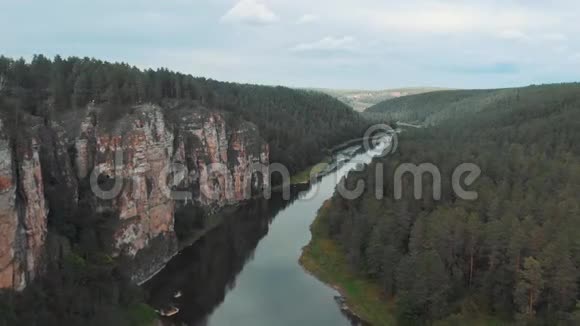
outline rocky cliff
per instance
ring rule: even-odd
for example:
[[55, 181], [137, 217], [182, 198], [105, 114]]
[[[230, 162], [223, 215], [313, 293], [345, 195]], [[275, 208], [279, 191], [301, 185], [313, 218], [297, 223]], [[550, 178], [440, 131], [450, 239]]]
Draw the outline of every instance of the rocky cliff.
[[213, 211], [249, 198], [256, 191], [268, 185], [268, 178], [254, 172], [254, 164], [266, 165], [269, 159], [268, 146], [260, 137], [256, 126], [227, 114], [187, 105], [162, 108], [151, 104], [132, 108], [118, 119], [105, 118], [98, 107], [90, 107], [79, 115], [68, 117], [59, 124], [52, 122], [37, 123], [27, 137], [12, 137], [0, 124], [0, 288], [22, 289], [41, 269], [44, 244], [51, 217], [60, 214], [72, 214], [80, 202], [89, 203], [93, 214], [106, 218], [111, 224], [110, 253], [113, 257], [122, 256], [132, 258], [143, 252], [149, 253], [149, 263], [134, 269], [136, 283], [141, 281], [160, 268], [177, 250], [174, 228], [174, 213], [178, 208], [194, 204]]
[[40, 263], [47, 232], [47, 219], [48, 211], [45, 199], [39, 152], [39, 139], [33, 136], [23, 137], [15, 141], [6, 130], [4, 122], [0, 120], [0, 288], [12, 288], [21, 291], [35, 276], [42, 268]]

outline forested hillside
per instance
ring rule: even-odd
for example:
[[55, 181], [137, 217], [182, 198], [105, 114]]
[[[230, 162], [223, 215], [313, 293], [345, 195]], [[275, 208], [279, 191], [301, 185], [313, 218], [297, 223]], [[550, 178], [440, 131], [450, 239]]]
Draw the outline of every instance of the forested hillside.
[[0, 107], [2, 111], [24, 112], [57, 120], [61, 113], [72, 110], [80, 110], [90, 103], [105, 107], [107, 115], [114, 119], [126, 114], [133, 104], [149, 102], [158, 103], [168, 100], [194, 101], [207, 108], [232, 112], [238, 116], [257, 124], [263, 137], [270, 145], [272, 161], [284, 163], [294, 173], [321, 160], [324, 156], [323, 150], [330, 148], [339, 143], [362, 135], [366, 122], [348, 106], [329, 96], [314, 91], [300, 91], [282, 87], [272, 87], [220, 82], [203, 78], [197, 78], [165, 69], [141, 70], [123, 63], [110, 63], [94, 59], [72, 57], [64, 59], [58, 56], [52, 60], [37, 54], [29, 63], [22, 59], [14, 60], [0, 56]]
[[[53, 121], [67, 129], [83, 123], [87, 106], [98, 106], [99, 122], [121, 122], [147, 103], [159, 104], [163, 114], [172, 120], [177, 112], [190, 113], [200, 106], [200, 112], [219, 111], [230, 127], [243, 118], [258, 126], [259, 137], [270, 143], [270, 161], [284, 163], [293, 173], [321, 160], [326, 155], [324, 151], [344, 141], [362, 136], [367, 123], [359, 114], [332, 97], [315, 92], [298, 91], [287, 88], [228, 83], [194, 77], [162, 69], [143, 71], [125, 64], [104, 62], [99, 60], [73, 57], [64, 59], [58, 56], [51, 60], [38, 54], [29, 62], [0, 57], [0, 114], [2, 118], [1, 134], [11, 138], [9, 143], [3, 138], [4, 175], [1, 184], [5, 198], [10, 197], [8, 186], [26, 169], [40, 168], [40, 164], [28, 167], [10, 155], [12, 151], [28, 156], [26, 144], [31, 142], [32, 129], [39, 126], [51, 138]], [[45, 248], [46, 262], [41, 274], [21, 292], [0, 290], [0, 325], [149, 325], [159, 316], [145, 302], [145, 293], [133, 283], [130, 271], [131, 257], [120, 256], [116, 258], [111, 253], [111, 237], [101, 237], [116, 229], [118, 213], [109, 206], [102, 210], [93, 201], [93, 195], [83, 183], [70, 201], [78, 200], [78, 208], [53, 209], [43, 202], [37, 206], [51, 210], [41, 220], [48, 230]], [[46, 185], [46, 194], [68, 203], [69, 197], [58, 186], [68, 181], [58, 177], [58, 165], [71, 167], [77, 153], [73, 136], [72, 144], [63, 144], [65, 156], [57, 156], [57, 147], [40, 145], [55, 163], [46, 169], [51, 177], [41, 178], [44, 169], [28, 179], [32, 185]], [[193, 209], [176, 217], [175, 227], [178, 234], [183, 235], [206, 228]], [[35, 235], [23, 219], [2, 215], [0, 226], [6, 235], [11, 232], [10, 225], [21, 226], [18, 241], [23, 241], [25, 232], [36, 239], [45, 235]], [[27, 197], [19, 183], [11, 200], [23, 216], [26, 211]], [[237, 144], [224, 148], [242, 147], [252, 142], [238, 139]], [[171, 208], [148, 203], [143, 207], [162, 208], [166, 214]], [[151, 248], [164, 240], [158, 237], [149, 242]], [[190, 149], [202, 153], [213, 148], [195, 148], [195, 144]], [[153, 192], [152, 183], [147, 182], [147, 197]], [[4, 254], [14, 250], [8, 245], [0, 248]], [[221, 132], [210, 125], [207, 132]], [[10, 203], [3, 202], [2, 209], [8, 210]], [[167, 110], [181, 106], [188, 108], [183, 110]], [[142, 155], [141, 144], [152, 144], [144, 142], [136, 145]], [[244, 156], [231, 155], [233, 161]], [[138, 220], [140, 216], [131, 216], [130, 221]], [[132, 236], [130, 241], [139, 242], [138, 238]], [[0, 267], [4, 272], [6, 259]], [[241, 129], [230, 129], [231, 134]]]
[[371, 116], [378, 116], [392, 120], [430, 125], [454, 118], [468, 117], [471, 113], [489, 110], [497, 110], [503, 108], [510, 109], [514, 106], [519, 106], [538, 103], [545, 105], [557, 105], [561, 98], [571, 93], [577, 93], [580, 89], [580, 84], [559, 84], [555, 85], [531, 86], [523, 88], [488, 90], [455, 90], [434, 92], [388, 100], [366, 109], [365, 113]]
[[[447, 106], [462, 114], [438, 115], [439, 125], [428, 128], [406, 131], [401, 136], [399, 150], [392, 156], [376, 160], [362, 172], [351, 173], [346, 186], [352, 190], [358, 180], [365, 180], [367, 186], [364, 195], [355, 200], [347, 200], [336, 194], [321, 216], [327, 235], [339, 243], [352, 267], [362, 275], [379, 283], [386, 297], [395, 299], [398, 318], [401, 323], [414, 324], [444, 320], [446, 325], [465, 324], [488, 315], [508, 322], [517, 320], [542, 324], [579, 324], [580, 319], [578, 283], [580, 279], [580, 127], [580, 84], [563, 84], [499, 91], [444, 92], [408, 97], [404, 103], [416, 105], [412, 110], [413, 120], [428, 121]], [[440, 169], [443, 181], [441, 201], [432, 199], [432, 177], [423, 177], [423, 198], [418, 200], [413, 197], [413, 178], [409, 172], [403, 178], [403, 198], [395, 201], [393, 193], [393, 172], [402, 163], [418, 163], [431, 162]], [[454, 168], [463, 162], [475, 163], [482, 169], [481, 177], [468, 189], [478, 191], [479, 199], [472, 201], [460, 200], [451, 189], [451, 178]], [[377, 164], [383, 164], [385, 199], [376, 200], [374, 188]], [[467, 111], [466, 103], [480, 103], [476, 113]], [[400, 120], [408, 118], [399, 106]]]

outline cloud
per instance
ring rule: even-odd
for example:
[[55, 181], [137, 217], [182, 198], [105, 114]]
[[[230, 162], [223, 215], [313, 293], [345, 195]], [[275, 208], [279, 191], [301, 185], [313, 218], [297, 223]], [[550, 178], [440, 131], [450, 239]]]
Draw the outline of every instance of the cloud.
[[295, 52], [325, 51], [348, 50], [352, 50], [354, 47], [355, 39], [350, 36], [346, 36], [338, 38], [333, 37], [329, 36], [315, 42], [301, 43], [293, 47], [291, 50]]
[[483, 74], [514, 74], [519, 72], [519, 68], [516, 64], [512, 63], [506, 63], [498, 62], [500, 63], [487, 64], [473, 65], [465, 66], [467, 65], [451, 66], [449, 70], [452, 72], [464, 74], [476, 74], [474, 75]]
[[298, 19], [297, 24], [306, 24], [316, 22], [320, 19], [319, 18], [317, 15], [309, 14], [305, 14]]
[[279, 19], [277, 15], [271, 10], [260, 0], [241, 0], [221, 18], [221, 22], [228, 23], [239, 23], [253, 25], [259, 25], [270, 24], [278, 21]]
[[546, 33], [541, 35], [540, 36], [540, 37], [542, 40], [549, 41], [561, 42], [569, 40], [567, 39], [569, 38], [565, 35], [561, 33]]
[[[124, 61], [147, 67], [169, 66], [179, 71], [225, 80], [279, 84], [355, 87], [377, 87], [425, 84], [467, 88], [472, 87], [500, 87], [561, 80], [577, 79], [580, 74], [580, 1], [569, 0], [539, 1], [500, 1], [415, 0], [401, 1], [369, 0], [219, 0], [194, 1], [187, 0], [116, 2], [112, 0], [82, 4], [73, 0], [47, 2], [42, 0], [4, 1], [10, 15], [0, 15], [0, 29], [12, 32], [0, 34], [3, 55], [30, 57], [34, 53], [91, 56], [109, 60]], [[168, 51], [168, 55], [155, 55], [158, 49]], [[177, 58], [169, 55], [176, 52], [184, 54]], [[29, 17], [26, 24], [21, 24], [22, 17]], [[191, 31], [211, 31], [211, 33], [191, 33]], [[117, 6], [116, 11], [106, 10], [113, 5]], [[54, 13], [66, 13], [57, 19]], [[29, 11], [30, 4], [39, 10]], [[517, 63], [516, 67], [504, 63]]]
[[499, 37], [503, 39], [510, 40], [522, 40], [526, 41], [532, 39], [527, 34], [519, 30], [504, 30], [499, 33]]
[[576, 63], [580, 63], [580, 52], [576, 53], [574, 53], [569, 56], [569, 60]]
[[499, 33], [499, 37], [506, 40], [515, 41], [521, 41], [529, 43], [541, 44], [547, 42], [558, 43], [567, 41], [568, 37], [564, 34], [560, 33], [526, 33], [519, 30], [504, 30]]
[[556, 19], [538, 12], [534, 12], [521, 8], [510, 7], [500, 8], [483, 5], [464, 5], [448, 3], [427, 4], [420, 2], [400, 6], [387, 10], [372, 11], [366, 10], [362, 12], [362, 16], [379, 29], [396, 32], [439, 33], [473, 33], [477, 32], [494, 33], [509, 30], [525, 30], [530, 27], [538, 27], [556, 23]]

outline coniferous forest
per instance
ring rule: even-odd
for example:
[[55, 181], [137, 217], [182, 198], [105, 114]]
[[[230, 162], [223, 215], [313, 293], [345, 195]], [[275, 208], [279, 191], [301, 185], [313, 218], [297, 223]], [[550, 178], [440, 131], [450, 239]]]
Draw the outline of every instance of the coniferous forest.
[[580, 0], [525, 1], [521, 0], [317, 0], [106, 0], [87, 2], [71, 0], [0, 0], [0, 326], [556, 326], [580, 326]]
[[[320, 217], [327, 236], [337, 243], [355, 273], [380, 285], [384, 301], [394, 302], [397, 321], [401, 324], [465, 324], [481, 316], [506, 323], [575, 325], [579, 323], [580, 237], [580, 84], [558, 84], [512, 89], [493, 90], [441, 91], [384, 101], [364, 113], [374, 121], [397, 121], [421, 124], [426, 128], [403, 128], [396, 153], [375, 160], [362, 171], [350, 173], [345, 186], [352, 190], [360, 179], [366, 183], [365, 193], [354, 201], [335, 194]], [[256, 124], [271, 150], [271, 161], [283, 163], [294, 173], [321, 160], [328, 148], [361, 135], [370, 122], [337, 100], [317, 92], [222, 82], [189, 76], [163, 69], [144, 71], [126, 64], [110, 63], [88, 58], [47, 58], [38, 54], [29, 62], [0, 57], [0, 112], [16, 122], [29, 116], [58, 121], [63, 114], [92, 105], [101, 106], [108, 119], [118, 119], [129, 113], [133, 104], [185, 101], [214, 110], [223, 111]], [[44, 277], [30, 286], [22, 293], [0, 293], [0, 325], [140, 325], [149, 323], [158, 316], [145, 304], [146, 294], [130, 282], [119, 261], [114, 261], [92, 242], [79, 240], [58, 229], [48, 233], [47, 252], [61, 257], [51, 262]], [[433, 199], [433, 177], [422, 175], [422, 198], [414, 198], [413, 174], [403, 175], [403, 199], [394, 199], [394, 171], [403, 163], [431, 163], [439, 168], [442, 182], [441, 199]], [[477, 200], [463, 200], [453, 191], [451, 180], [454, 169], [462, 163], [474, 163], [481, 168], [481, 177], [467, 188], [478, 193]], [[94, 229], [98, 223], [92, 212], [79, 210], [78, 231]], [[383, 197], [377, 200], [375, 190], [376, 182], [382, 182]]]
[[[396, 304], [397, 320], [402, 324], [428, 324], [438, 321], [445, 325], [467, 324], [474, 316], [493, 316], [502, 321], [529, 324], [570, 325], [580, 323], [579, 297], [580, 265], [580, 140], [580, 84], [560, 84], [503, 91], [500, 99], [495, 91], [477, 91], [477, 101], [469, 100], [472, 106], [460, 111], [457, 98], [465, 102], [465, 91], [438, 92], [408, 97], [377, 105], [388, 118], [413, 117], [413, 121], [438, 121], [430, 127], [420, 129], [408, 128], [401, 133], [398, 152], [384, 158], [376, 159], [361, 172], [352, 172], [347, 179], [347, 188], [354, 189], [357, 181], [365, 180], [365, 194], [356, 200], [346, 200], [336, 193], [321, 218], [328, 235], [340, 245], [350, 264], [362, 277], [372, 279], [380, 285], [385, 299], [392, 298]], [[413, 193], [413, 177], [410, 172], [403, 176], [403, 197], [399, 200], [394, 199], [394, 172], [401, 163], [434, 163], [441, 172], [442, 185], [441, 200], [433, 200], [433, 178], [427, 173], [422, 176], [422, 198], [416, 200]], [[479, 192], [474, 201], [459, 199], [451, 187], [451, 176], [457, 166], [465, 162], [478, 164], [482, 175], [467, 189]], [[380, 169], [385, 177], [383, 199], [375, 199], [375, 185]], [[398, 103], [415, 103], [403, 110]], [[433, 98], [438, 111], [429, 104]], [[457, 116], [449, 112], [459, 110]]]
[[[0, 113], [7, 122], [3, 125], [11, 131], [12, 137], [27, 137], [18, 130], [21, 121], [31, 118], [44, 118], [44, 123], [61, 122], [62, 116], [90, 105], [99, 106], [106, 120], [120, 119], [131, 112], [131, 106], [143, 103], [155, 103], [163, 107], [169, 102], [180, 101], [214, 110], [226, 112], [230, 116], [247, 120], [257, 125], [261, 136], [270, 146], [270, 161], [282, 163], [294, 173], [320, 161], [327, 155], [326, 151], [342, 142], [361, 136], [368, 123], [348, 106], [329, 96], [317, 92], [293, 90], [288, 88], [229, 83], [194, 77], [165, 69], [141, 70], [123, 63], [110, 63], [94, 59], [73, 57], [49, 59], [42, 55], [36, 55], [30, 62], [0, 57]], [[84, 207], [82, 201], [80, 209], [72, 216], [67, 216], [68, 212], [51, 212], [46, 250], [51, 257], [46, 273], [21, 293], [0, 291], [0, 325], [142, 325], [151, 323], [158, 315], [145, 304], [146, 294], [131, 282], [122, 260], [111, 258], [95, 236], [99, 231], [104, 219], [89, 206]], [[186, 232], [177, 221], [178, 234]]]
[[230, 112], [257, 125], [262, 136], [270, 145], [271, 161], [285, 164], [291, 173], [295, 173], [321, 161], [325, 156], [325, 151], [342, 142], [362, 136], [367, 123], [351, 108], [331, 97], [315, 91], [298, 90], [282, 87], [272, 87], [222, 82], [174, 72], [162, 68], [142, 70], [124, 63], [111, 63], [90, 58], [71, 57], [50, 59], [42, 55], [35, 55], [30, 62], [21, 59], [15, 60], [0, 56], [0, 107], [3, 113], [7, 111], [30, 114], [56, 120], [66, 111], [83, 109], [89, 104], [105, 107], [104, 113], [108, 119], [117, 119], [128, 113], [133, 105], [143, 103], [162, 103], [168, 100], [191, 101], [210, 109]]

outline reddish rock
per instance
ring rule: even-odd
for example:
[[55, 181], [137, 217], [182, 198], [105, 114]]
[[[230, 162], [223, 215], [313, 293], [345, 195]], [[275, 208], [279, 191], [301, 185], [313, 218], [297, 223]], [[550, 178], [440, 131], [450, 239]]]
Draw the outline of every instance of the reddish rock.
[[13, 186], [12, 180], [13, 179], [2, 176], [0, 178], [0, 192], [3, 192], [9, 189]]
[[[151, 257], [151, 266], [137, 272], [136, 282], [147, 278], [151, 271], [158, 269], [175, 251], [174, 214], [177, 206], [192, 204], [172, 197], [172, 191], [183, 191], [189, 194], [189, 200], [212, 211], [250, 198], [253, 190], [258, 190], [268, 185], [268, 177], [260, 178], [253, 175], [252, 166], [257, 163], [266, 165], [269, 159], [268, 146], [260, 137], [257, 128], [252, 124], [243, 121], [229, 122], [225, 114], [197, 107], [168, 108], [165, 112], [158, 106], [145, 105], [134, 108], [132, 113], [114, 122], [99, 121], [98, 108], [89, 108], [85, 116], [66, 123], [73, 131], [67, 134], [57, 123], [47, 126], [41, 123], [27, 140], [17, 145], [12, 144], [0, 124], [0, 288], [21, 289], [41, 271], [44, 248], [46, 242], [48, 206], [56, 212], [74, 212], [79, 196], [79, 184], [88, 182], [96, 170], [107, 183], [117, 180], [123, 183], [118, 195], [113, 198], [98, 198], [95, 193], [82, 195], [92, 197], [98, 212], [105, 213], [119, 223], [112, 236], [113, 254], [137, 257], [140, 252], [155, 253], [164, 257]], [[74, 148], [74, 167], [67, 147], [70, 143]], [[119, 151], [123, 160], [114, 161]]]
[[0, 119], [0, 180], [4, 180], [0, 196], [0, 288], [10, 288], [21, 291], [34, 278], [40, 269], [47, 230], [47, 218], [48, 210], [45, 202], [43, 184], [38, 147], [38, 140], [33, 136], [14, 145], [8, 136], [2, 121]]

